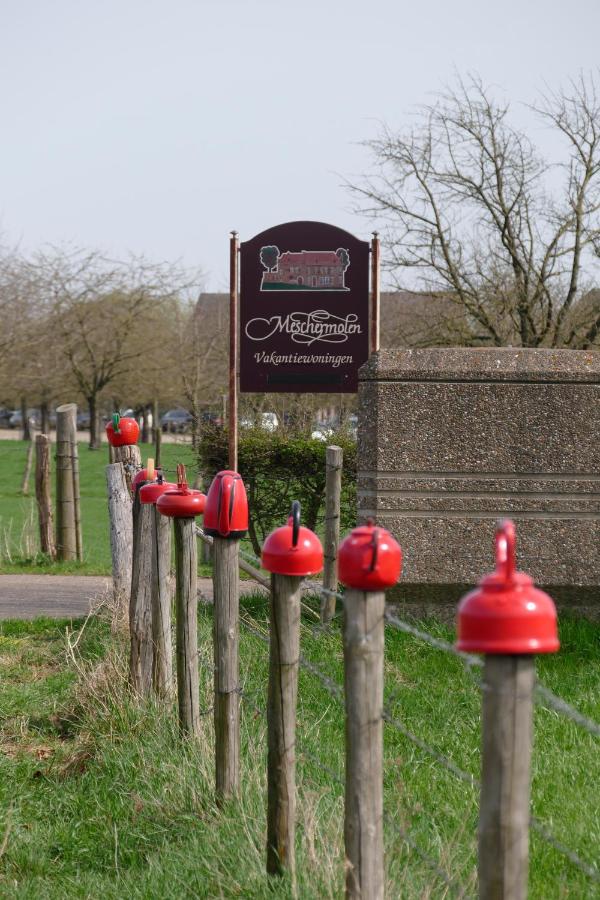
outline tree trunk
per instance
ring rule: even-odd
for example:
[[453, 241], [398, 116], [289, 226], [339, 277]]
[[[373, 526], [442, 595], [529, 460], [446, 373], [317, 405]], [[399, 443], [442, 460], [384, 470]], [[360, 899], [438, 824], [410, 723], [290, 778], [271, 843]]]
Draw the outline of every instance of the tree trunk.
[[26, 397], [22, 397], [20, 403], [21, 407], [22, 421], [22, 439], [26, 441], [31, 441], [31, 431], [30, 424], [27, 413], [27, 401]]
[[92, 395], [87, 398], [90, 421], [90, 431], [89, 450], [96, 450], [100, 449], [100, 436], [97, 405], [97, 395]]
[[41, 414], [41, 433], [45, 435], [49, 435], [50, 431], [49, 412], [49, 405], [47, 401], [42, 401], [40, 408]]
[[148, 426], [148, 419], [150, 411], [150, 405], [146, 404], [143, 408], [142, 422], [141, 435], [141, 443], [146, 444], [150, 442], [150, 436], [151, 432]]

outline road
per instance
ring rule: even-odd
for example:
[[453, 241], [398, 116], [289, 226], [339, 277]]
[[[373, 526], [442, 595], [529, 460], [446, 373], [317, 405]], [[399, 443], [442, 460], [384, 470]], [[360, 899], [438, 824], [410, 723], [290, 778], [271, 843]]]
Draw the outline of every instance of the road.
[[[92, 576], [24, 575], [0, 575], [0, 619], [32, 619], [42, 616], [53, 618], [79, 618], [87, 615], [92, 605], [110, 590], [111, 579], [107, 577]], [[213, 595], [211, 578], [198, 578], [199, 598], [205, 602], [212, 602]], [[261, 591], [261, 587], [253, 582], [241, 582], [240, 589], [242, 593]]]

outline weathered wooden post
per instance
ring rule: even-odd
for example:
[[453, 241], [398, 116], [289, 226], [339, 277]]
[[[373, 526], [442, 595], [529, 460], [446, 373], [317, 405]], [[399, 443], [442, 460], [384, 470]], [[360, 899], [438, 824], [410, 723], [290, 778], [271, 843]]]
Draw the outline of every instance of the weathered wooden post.
[[32, 441], [30, 440], [27, 446], [26, 462], [21, 485], [21, 492], [24, 496], [28, 496], [29, 492], [29, 484], [33, 461], [33, 456], [34, 446]]
[[384, 641], [385, 588], [393, 586], [401, 575], [402, 550], [389, 533], [370, 522], [353, 530], [339, 548], [339, 578], [348, 587], [344, 594], [343, 632], [346, 722], [345, 730], [346, 764], [345, 809], [346, 897], [355, 900], [383, 900], [385, 878], [383, 832], [383, 725]]
[[56, 557], [56, 550], [54, 540], [50, 482], [50, 438], [45, 434], [37, 434], [35, 446], [36, 454], [36, 476], [35, 480], [41, 551], [52, 559]]
[[300, 616], [301, 584], [304, 577], [320, 572], [323, 565], [323, 551], [318, 537], [308, 529], [300, 526], [300, 504], [295, 500], [287, 525], [272, 532], [265, 541], [262, 552], [262, 566], [271, 573], [269, 678], [267, 713], [268, 744], [267, 857], [267, 873], [280, 876], [287, 870], [295, 881], [295, 821], [296, 799], [295, 770], [295, 736], [300, 640]]
[[240, 710], [239, 675], [239, 542], [246, 532], [248, 525], [248, 506], [244, 484], [238, 473], [228, 470], [217, 474], [209, 489], [204, 516], [204, 532], [213, 538], [213, 584], [214, 602], [213, 625], [214, 665], [215, 779], [217, 802], [223, 802], [238, 793], [240, 780]]
[[72, 560], [77, 558], [78, 530], [75, 503], [75, 483], [73, 461], [77, 446], [73, 444], [73, 436], [75, 432], [76, 404], [65, 404], [57, 408], [56, 475], [56, 503], [57, 507], [56, 526], [56, 536], [57, 556], [59, 560]]
[[344, 595], [343, 636], [345, 683], [346, 726], [345, 731], [346, 762], [345, 815], [346, 897], [364, 900], [382, 900], [384, 893], [383, 822], [383, 685], [385, 592], [367, 592], [349, 588]]
[[197, 545], [193, 519], [203, 511], [206, 497], [202, 493], [188, 489], [184, 467], [180, 463], [177, 467], [178, 477], [177, 490], [164, 492], [157, 502], [159, 513], [174, 518], [176, 573], [176, 642], [178, 703], [180, 728], [183, 734], [194, 736], [198, 735], [200, 726], [197, 626]]
[[112, 463], [106, 466], [108, 497], [114, 604], [116, 608], [124, 611], [130, 595], [132, 580], [133, 537], [132, 500], [126, 479], [123, 463]]
[[171, 625], [171, 596], [170, 575], [171, 553], [171, 528], [169, 519], [161, 514], [156, 507], [156, 503], [160, 496], [168, 490], [175, 490], [177, 486], [163, 480], [159, 471], [157, 479], [142, 486], [139, 490], [140, 503], [151, 508], [151, 594], [153, 659], [152, 682], [154, 690], [159, 697], [165, 698], [171, 695], [173, 683]]
[[532, 580], [525, 574], [516, 571], [516, 537], [513, 523], [506, 520], [499, 523], [496, 535], [496, 571], [482, 580], [480, 587], [463, 598], [458, 611], [458, 650], [485, 654], [482, 688], [482, 747], [478, 872], [480, 900], [523, 900], [527, 897], [530, 806], [530, 766], [533, 728], [532, 713], [535, 678], [534, 653], [556, 652], [559, 646], [554, 604], [548, 595], [534, 588]]
[[149, 460], [146, 469], [142, 469], [133, 479], [133, 505], [132, 509], [133, 527], [133, 542], [132, 575], [129, 609], [130, 651], [130, 665], [129, 670], [130, 684], [134, 693], [142, 697], [148, 696], [152, 688], [153, 656], [152, 618], [152, 508], [150, 504], [141, 504], [140, 489], [149, 480], [154, 479], [153, 460]]
[[[340, 527], [341, 484], [343, 460], [343, 451], [340, 447], [334, 445], [326, 447], [325, 523], [323, 588], [336, 593], [338, 586], [337, 561]], [[328, 624], [335, 615], [336, 597], [329, 595], [324, 595], [321, 600], [321, 624]]]

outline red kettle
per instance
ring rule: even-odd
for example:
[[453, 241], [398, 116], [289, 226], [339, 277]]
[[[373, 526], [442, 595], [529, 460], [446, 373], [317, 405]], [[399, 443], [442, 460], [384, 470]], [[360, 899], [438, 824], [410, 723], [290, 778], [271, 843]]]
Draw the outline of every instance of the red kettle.
[[400, 577], [402, 565], [402, 551], [400, 546], [388, 531], [374, 525], [373, 519], [368, 519], [366, 524], [355, 528], [340, 545], [338, 555], [338, 570], [339, 580], [346, 586], [366, 591], [379, 591], [395, 585]]
[[209, 536], [232, 539], [240, 539], [244, 537], [248, 528], [248, 503], [244, 484], [240, 475], [232, 470], [223, 470], [215, 476], [208, 491], [204, 513], [204, 530]]
[[523, 572], [516, 571], [516, 533], [514, 523], [510, 520], [502, 520], [498, 523], [495, 538], [496, 570], [482, 579], [478, 588], [463, 597], [458, 608], [458, 630], [457, 649], [464, 652], [510, 655], [548, 653], [556, 652], [559, 648], [556, 610], [552, 599], [545, 593], [535, 587], [531, 578]]
[[266, 539], [263, 545], [261, 557], [262, 567], [274, 574], [278, 574], [303, 577], [321, 572], [323, 565], [323, 548], [317, 535], [309, 529], [300, 525], [300, 502], [295, 500], [292, 504], [291, 512], [287, 524], [273, 531]]

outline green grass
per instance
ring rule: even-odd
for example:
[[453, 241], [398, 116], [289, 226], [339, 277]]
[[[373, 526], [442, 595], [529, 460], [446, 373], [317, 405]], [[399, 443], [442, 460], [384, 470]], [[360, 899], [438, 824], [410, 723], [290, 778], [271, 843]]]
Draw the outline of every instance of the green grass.
[[[108, 452], [105, 445], [100, 451], [89, 451], [86, 444], [79, 444], [80, 480], [84, 558], [83, 563], [71, 562], [52, 562], [39, 553], [34, 477], [32, 473], [29, 498], [21, 495], [21, 484], [24, 471], [27, 451], [27, 442], [0, 440], [0, 573], [30, 573], [108, 575], [111, 568], [105, 468], [108, 462]], [[190, 444], [163, 444], [161, 450], [163, 465], [170, 470], [167, 475], [173, 478], [176, 464], [183, 461], [191, 475], [196, 471]], [[153, 445], [141, 445], [142, 461], [153, 454]], [[54, 491], [54, 459], [52, 454], [52, 483]]]
[[[134, 703], [124, 687], [126, 647], [100, 619], [90, 619], [73, 657], [66, 652], [65, 622], [0, 622], [0, 896], [10, 898], [156, 898], [201, 897], [286, 898], [293, 895], [286, 879], [269, 884], [264, 873], [266, 782], [265, 722], [267, 649], [263, 641], [241, 628], [241, 679], [248, 698], [242, 704], [242, 789], [240, 799], [220, 810], [213, 804], [211, 608], [199, 607], [199, 629], [202, 730], [198, 742], [183, 741], [178, 737], [174, 704]], [[402, 837], [405, 829], [421, 851], [474, 895], [477, 791], [458, 780], [388, 724], [385, 729], [385, 780], [387, 897], [451, 897], [444, 882]], [[343, 894], [343, 711], [312, 673], [301, 671], [298, 710], [298, 897], [303, 898], [338, 897]], [[386, 635], [386, 703], [409, 729], [477, 777], [479, 768], [479, 688], [459, 660], [389, 628]], [[553, 712], [536, 709], [532, 809], [558, 837], [589, 861], [596, 859], [600, 838], [598, 742]], [[564, 620], [561, 625], [562, 652], [537, 660], [542, 680], [589, 715], [600, 720], [599, 624]], [[530, 898], [598, 897], [597, 889], [564, 858], [532, 836]], [[337, 627], [326, 633], [315, 627], [315, 613], [306, 606], [302, 630], [302, 653], [338, 682], [342, 680], [341, 636]], [[266, 636], [268, 627], [265, 597], [243, 599], [242, 618]], [[451, 637], [448, 628], [430, 621], [424, 625], [443, 638]]]

